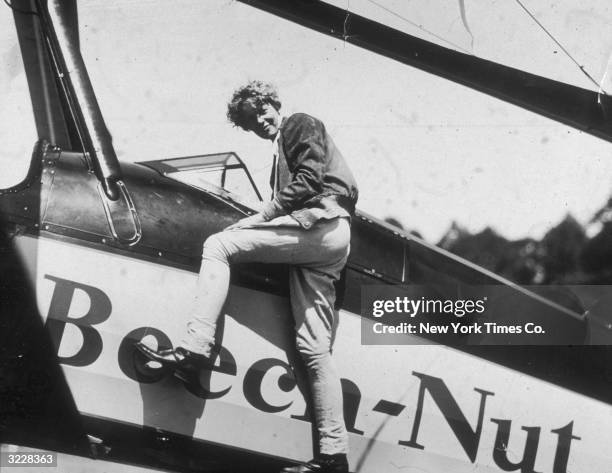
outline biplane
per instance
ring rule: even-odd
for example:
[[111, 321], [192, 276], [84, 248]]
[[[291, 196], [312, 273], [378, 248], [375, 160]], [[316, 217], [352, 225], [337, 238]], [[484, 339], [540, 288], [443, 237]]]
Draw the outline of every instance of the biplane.
[[[308, 405], [294, 348], [284, 266], [245, 265], [234, 268], [215, 366], [202, 373], [199, 385], [188, 385], [140, 358], [133, 345], [140, 340], [169, 348], [179, 340], [186, 316], [183, 309], [193, 293], [204, 239], [254, 211], [251, 202], [262, 197], [247, 166], [228, 142], [225, 150], [120, 163], [79, 48], [76, 1], [13, 0], [11, 7], [29, 86], [38, 136], [25, 179], [0, 190], [1, 267], [0, 430], [2, 443], [64, 453], [94, 460], [171, 471], [271, 471], [283, 462], [307, 460], [312, 454], [312, 433]], [[346, 270], [335, 354], [343, 385], [346, 423], [350, 433], [352, 471], [367, 473], [407, 471], [559, 473], [607, 471], [612, 460], [608, 443], [612, 435], [610, 326], [604, 316], [587, 311], [589, 292], [527, 289], [360, 210], [353, 219], [352, 253]], [[252, 7], [546, 116], [609, 141], [611, 136], [607, 96], [447, 49], [356, 14], [350, 14], [351, 35], [346, 35], [347, 11], [327, 3], [311, 1], [244, 0]], [[480, 286], [502, 287], [511, 302], [489, 315], [493, 322], [554, 320], [554, 327], [568, 336], [566, 344], [490, 344], [482, 339], [456, 346], [413, 334], [396, 344], [362, 344], [362, 333], [376, 323], [362, 308], [362, 290], [365, 286], [422, 288], [422, 294], [458, 294]]]

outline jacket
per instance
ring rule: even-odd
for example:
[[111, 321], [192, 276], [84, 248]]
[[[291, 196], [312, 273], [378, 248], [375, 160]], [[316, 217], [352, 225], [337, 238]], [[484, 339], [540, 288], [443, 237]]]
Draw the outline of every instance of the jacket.
[[358, 197], [358, 188], [355, 180], [342, 155], [327, 132], [323, 123], [319, 120], [307, 114], [297, 113], [283, 120], [280, 128], [278, 165], [271, 177], [271, 185], [278, 179], [278, 189], [272, 201], [264, 206], [262, 213], [266, 221], [288, 213], [304, 227], [308, 228], [321, 218], [332, 218], [340, 216], [349, 216], [353, 214]]

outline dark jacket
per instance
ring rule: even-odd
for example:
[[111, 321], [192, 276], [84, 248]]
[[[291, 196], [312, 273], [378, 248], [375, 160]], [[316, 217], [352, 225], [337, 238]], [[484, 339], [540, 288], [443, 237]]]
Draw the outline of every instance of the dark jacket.
[[[280, 128], [278, 173], [279, 189], [274, 198], [264, 209], [263, 214], [268, 220], [284, 214], [290, 214], [304, 226], [308, 227], [319, 218], [331, 218], [348, 214], [353, 214], [358, 197], [358, 190], [356, 182], [347, 164], [320, 120], [303, 113], [297, 113], [283, 120]], [[272, 184], [276, 177], [274, 173], [271, 180]]]

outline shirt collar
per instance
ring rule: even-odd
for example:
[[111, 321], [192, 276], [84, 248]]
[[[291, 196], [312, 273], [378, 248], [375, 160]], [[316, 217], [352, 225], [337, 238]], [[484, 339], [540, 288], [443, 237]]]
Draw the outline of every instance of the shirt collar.
[[276, 154], [278, 151], [278, 144], [281, 132], [281, 130], [285, 122], [286, 118], [287, 117], [285, 117], [281, 115], [280, 118], [280, 125], [276, 135], [273, 141], [273, 148]]

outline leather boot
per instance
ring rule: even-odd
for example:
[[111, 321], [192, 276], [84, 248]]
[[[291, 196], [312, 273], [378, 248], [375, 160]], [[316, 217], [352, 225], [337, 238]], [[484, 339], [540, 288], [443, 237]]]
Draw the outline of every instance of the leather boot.
[[304, 464], [284, 468], [280, 473], [349, 473], [347, 458], [345, 454], [339, 454], [329, 455], [321, 454], [314, 459]]
[[198, 378], [200, 370], [212, 365], [209, 358], [203, 355], [189, 351], [181, 347], [173, 349], [166, 349], [154, 350], [141, 342], [137, 342], [135, 346], [137, 350], [150, 360], [160, 363], [165, 367], [173, 371], [178, 378], [188, 382], [192, 382]]

